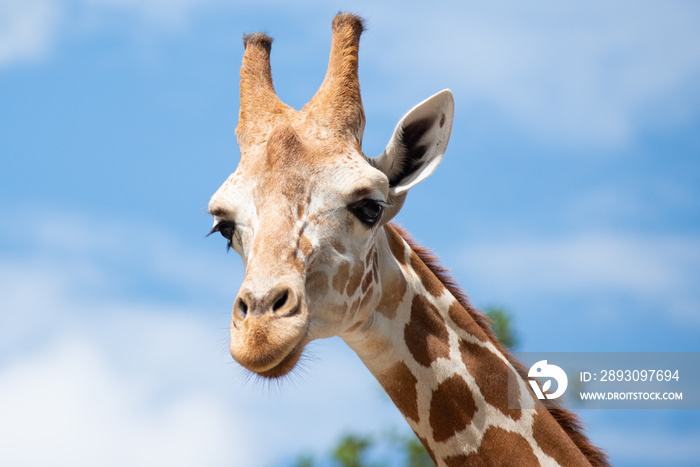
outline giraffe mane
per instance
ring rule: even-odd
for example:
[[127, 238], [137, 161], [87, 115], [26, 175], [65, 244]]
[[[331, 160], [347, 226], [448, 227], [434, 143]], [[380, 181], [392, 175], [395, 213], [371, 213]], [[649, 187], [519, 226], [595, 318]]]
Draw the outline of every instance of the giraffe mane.
[[[523, 364], [514, 358], [498, 339], [490, 326], [491, 320], [474, 307], [466, 294], [435, 255], [428, 249], [421, 246], [412, 238], [408, 232], [392, 222], [391, 225], [407, 243], [420, 259], [457, 300], [464, 309], [485, 333], [494, 346], [504, 355], [522, 378], [526, 381], [528, 372]], [[572, 412], [562, 407], [559, 401], [547, 399], [541, 402], [590, 463], [592, 467], [611, 467], [608, 458], [604, 451], [592, 444], [585, 433], [581, 422], [578, 416]]]

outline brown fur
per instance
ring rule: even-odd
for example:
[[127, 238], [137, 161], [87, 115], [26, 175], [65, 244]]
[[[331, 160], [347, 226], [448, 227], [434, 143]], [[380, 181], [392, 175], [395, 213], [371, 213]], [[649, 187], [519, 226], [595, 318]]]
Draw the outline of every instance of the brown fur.
[[[464, 429], [470, 424], [477, 409], [472, 393], [467, 383], [461, 376], [453, 375], [441, 383], [433, 393], [430, 404], [429, 420], [435, 442], [439, 443], [447, 440]], [[462, 398], [458, 401], [452, 396], [459, 393]]]
[[472, 336], [482, 341], [487, 341], [488, 337], [483, 330], [475, 321], [465, 314], [463, 305], [457, 300], [455, 300], [448, 310], [448, 315], [455, 324]]
[[[518, 420], [522, 414], [520, 409], [509, 408], [508, 403], [509, 399], [518, 401], [519, 391], [517, 385], [508, 385], [508, 379], [512, 372], [500, 358], [485, 347], [468, 342], [462, 341], [460, 345], [460, 351], [464, 364], [470, 371], [482, 393], [485, 401], [513, 419]], [[514, 392], [511, 395], [501, 389], [507, 387]]]
[[[412, 239], [408, 233], [393, 223], [387, 226], [389, 230], [393, 229], [407, 242], [410, 247], [459, 302], [469, 315], [479, 326], [499, 351], [504, 354], [523, 379], [527, 379], [527, 369], [518, 361], [513, 358], [496, 337], [490, 327], [489, 320], [471, 305], [469, 299], [449, 274], [448, 270], [444, 268], [430, 251], [420, 246]], [[610, 467], [607, 456], [602, 450], [591, 444], [583, 429], [582, 425], [577, 415], [561, 407], [557, 401], [547, 400], [543, 404], [558, 424], [571, 439], [593, 467]], [[388, 237], [393, 236], [387, 232]]]
[[424, 367], [428, 367], [439, 358], [449, 358], [449, 349], [448, 331], [445, 323], [435, 307], [421, 295], [414, 295], [411, 310], [411, 319], [406, 325], [404, 331], [404, 338], [408, 349], [415, 360]]
[[[448, 465], [465, 465], [477, 467], [508, 466], [514, 465], [511, 456], [511, 452], [516, 452], [521, 453], [517, 461], [517, 467], [539, 467], [540, 464], [532, 449], [526, 440], [519, 434], [496, 427], [491, 427], [486, 432], [481, 442], [480, 454], [485, 453], [484, 457], [474, 454], [464, 457], [462, 464], [448, 463]], [[484, 458], [488, 458], [489, 462], [484, 461]]]
[[438, 278], [433, 274], [432, 274], [423, 261], [413, 252], [411, 255], [411, 266], [418, 276], [426, 289], [433, 297], [439, 297], [443, 292], [445, 288]]
[[417, 379], [404, 362], [398, 362], [387, 371], [381, 375], [379, 379], [387, 393], [401, 413], [407, 418], [418, 422], [419, 416], [417, 401]]
[[398, 307], [407, 290], [407, 283], [403, 276], [397, 274], [397, 277], [388, 283], [386, 283], [381, 292], [381, 298], [379, 303], [376, 308], [378, 312], [384, 315], [389, 319], [393, 319], [396, 315]]

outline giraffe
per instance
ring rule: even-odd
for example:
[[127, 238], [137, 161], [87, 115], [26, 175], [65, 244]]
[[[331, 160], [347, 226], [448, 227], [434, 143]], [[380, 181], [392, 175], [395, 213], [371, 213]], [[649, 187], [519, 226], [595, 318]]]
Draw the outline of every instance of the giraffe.
[[[384, 152], [374, 159], [361, 152], [365, 120], [358, 78], [358, 50], [364, 22], [354, 14], [340, 13], [333, 19], [330, 59], [325, 79], [312, 99], [299, 112], [281, 102], [274, 90], [270, 66], [271, 38], [264, 34], [245, 35], [240, 87], [241, 103], [236, 133], [241, 152], [240, 164], [211, 198], [208, 209], [214, 220], [213, 232], [219, 232], [244, 261], [245, 275], [233, 306], [230, 328], [230, 353], [239, 364], [264, 378], [280, 378], [292, 371], [310, 340], [338, 335], [353, 349], [389, 395], [438, 466], [489, 465], [608, 466], [606, 456], [588, 441], [577, 418], [551, 401], [539, 402], [525, 383], [526, 371], [499, 343], [484, 319], [433, 256], [391, 221], [403, 205], [408, 191], [433, 172], [443, 157], [451, 132], [454, 104], [451, 91], [443, 90], [414, 107], [400, 120]], [[507, 377], [515, 378], [516, 384], [508, 390]], [[518, 409], [508, 405], [509, 396], [519, 404]]]

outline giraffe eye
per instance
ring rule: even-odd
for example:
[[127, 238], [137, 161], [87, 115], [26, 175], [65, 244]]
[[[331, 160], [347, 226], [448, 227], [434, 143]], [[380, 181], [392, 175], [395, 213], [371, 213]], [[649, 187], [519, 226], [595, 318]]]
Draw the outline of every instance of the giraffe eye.
[[218, 232], [227, 240], [227, 248], [231, 248], [235, 231], [235, 223], [228, 221], [222, 221], [215, 225], [208, 235]]
[[383, 211], [383, 203], [375, 200], [367, 199], [350, 206], [350, 210], [361, 222], [370, 227], [377, 223], [380, 218]]
[[218, 232], [225, 238], [230, 241], [232, 240], [233, 234], [235, 230], [235, 225], [234, 227], [233, 223], [227, 222], [223, 222], [218, 225]]

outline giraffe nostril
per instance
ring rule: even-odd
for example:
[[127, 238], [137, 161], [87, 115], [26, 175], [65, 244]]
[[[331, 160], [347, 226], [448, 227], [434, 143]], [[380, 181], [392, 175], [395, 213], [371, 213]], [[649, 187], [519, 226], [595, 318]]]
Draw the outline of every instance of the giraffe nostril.
[[246, 302], [242, 299], [239, 299], [237, 308], [238, 314], [239, 315], [241, 319], [243, 319], [247, 316], [248, 310], [248, 306]]
[[288, 293], [286, 290], [282, 295], [273, 305], [273, 312], [277, 311], [285, 305], [288, 299]]

